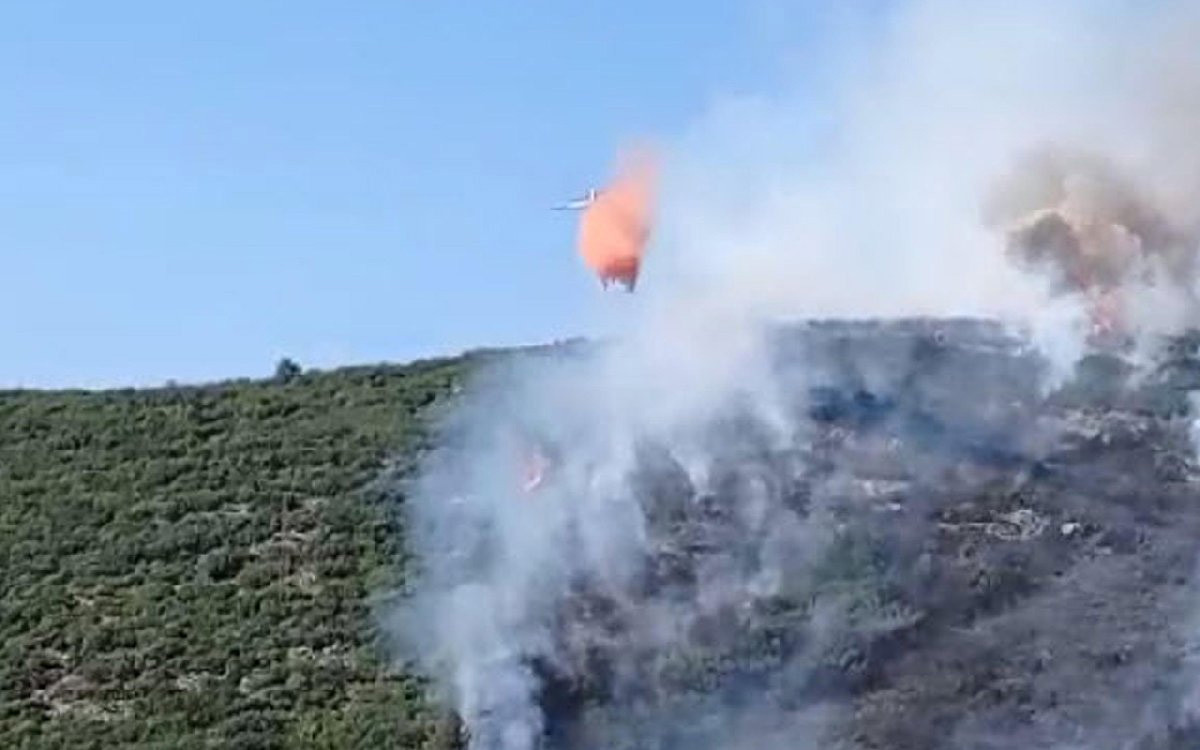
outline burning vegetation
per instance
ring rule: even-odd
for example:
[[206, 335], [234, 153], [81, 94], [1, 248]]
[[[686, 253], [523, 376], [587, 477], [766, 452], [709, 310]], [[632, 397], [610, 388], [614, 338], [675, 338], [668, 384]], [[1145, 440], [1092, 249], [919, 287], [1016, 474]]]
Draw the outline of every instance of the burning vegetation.
[[1175, 298], [1178, 304], [1194, 316], [1196, 302], [1194, 284], [1200, 227], [1184, 225], [1157, 208], [1154, 196], [1108, 161], [1096, 155], [1045, 148], [1025, 156], [1011, 173], [997, 183], [984, 210], [987, 223], [1006, 232], [1008, 256], [1021, 266], [1046, 277], [1054, 294], [1075, 297], [1087, 307], [1094, 336], [1129, 337], [1134, 320], [1128, 307], [1139, 303], [1138, 291], [1156, 287]]
[[[1097, 354], [1081, 362], [1074, 382], [1050, 394], [1039, 387], [1039, 360], [996, 325], [964, 320], [812, 325], [772, 330], [762, 343], [773, 382], [791, 385], [767, 405], [736, 391], [681, 435], [676, 429], [601, 420], [616, 446], [583, 426], [598, 413], [585, 409], [552, 477], [545, 476], [537, 507], [479, 474], [481, 448], [459, 422], [446, 428], [450, 449], [429, 474], [415, 516], [425, 567], [401, 630], [464, 721], [463, 741], [472, 748], [669, 748], [702, 747], [990, 748], [994, 747], [1183, 748], [1200, 741], [1193, 705], [1194, 540], [1200, 529], [1187, 392], [1200, 383], [1188, 341], [1179, 340], [1154, 373], [1135, 382], [1119, 358]], [[576, 420], [558, 408], [542, 429]], [[537, 366], [569, 373], [574, 365], [549, 359]], [[489, 407], [488, 421], [512, 417]]]

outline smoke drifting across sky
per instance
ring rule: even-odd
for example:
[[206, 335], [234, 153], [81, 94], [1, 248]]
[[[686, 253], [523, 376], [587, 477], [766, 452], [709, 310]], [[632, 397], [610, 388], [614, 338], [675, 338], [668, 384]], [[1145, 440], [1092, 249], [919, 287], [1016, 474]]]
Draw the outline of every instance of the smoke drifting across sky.
[[[673, 188], [665, 191], [662, 229], [648, 267], [679, 295], [691, 296], [696, 286], [721, 295], [733, 307], [784, 316], [974, 313], [1038, 323], [1047, 309], [1083, 325], [1087, 306], [1072, 298], [1046, 304], [1056, 292], [1054, 273], [1016, 263], [1006, 251], [1008, 225], [996, 223], [996, 195], [1035, 178], [1031, 153], [1076, 155], [1102, 164], [1141, 207], [1179, 236], [1195, 237], [1200, 158], [1190, 142], [1200, 123], [1200, 32], [1195, 4], [1065, 3], [968, 4], [932, 1], [906, 4], [892, 11], [881, 33], [833, 36], [842, 41], [836, 54], [807, 60], [813, 70], [803, 94], [724, 101], [677, 144]], [[1145, 291], [1162, 314], [1141, 315], [1138, 304], [1129, 304], [1137, 326], [1160, 330], [1180, 325], [1193, 311], [1158, 287]], [[1169, 284], [1190, 289], [1191, 281], [1175, 278]]]

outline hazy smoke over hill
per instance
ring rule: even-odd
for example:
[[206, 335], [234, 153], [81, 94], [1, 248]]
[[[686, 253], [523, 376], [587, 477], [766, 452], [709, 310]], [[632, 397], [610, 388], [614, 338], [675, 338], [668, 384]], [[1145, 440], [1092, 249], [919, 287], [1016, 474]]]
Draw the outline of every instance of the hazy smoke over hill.
[[[811, 81], [793, 96], [725, 99], [682, 140], [666, 195], [665, 236], [649, 262], [680, 295], [718, 295], [736, 309], [793, 316], [987, 315], [1027, 325], [1063, 364], [1078, 356], [1098, 312], [1120, 307], [1130, 333], [1162, 333], [1192, 322], [1191, 260], [1200, 214], [1200, 159], [1192, 144], [1200, 122], [1200, 58], [1197, 10], [1184, 4], [1081, 3], [976, 5], [922, 2], [904, 4], [875, 35], [826, 34], [839, 40], [838, 55], [804, 57]], [[1046, 253], [1051, 213], [1071, 230]], [[1063, 241], [1081, 246], [1073, 256]]]
[[[815, 95], [833, 124], [807, 128], [820, 153], [797, 154], [787, 101], [726, 104], [680, 141], [664, 190], [663, 227], [644, 274], [647, 300], [622, 338], [605, 347], [522, 359], [481, 375], [441, 431], [442, 443], [407, 496], [415, 578], [406, 605], [389, 620], [407, 659], [432, 676], [465, 722], [472, 748], [1073, 747], [1181, 747], [1196, 735], [1189, 712], [1192, 538], [1200, 523], [1189, 505], [1190, 436], [1176, 391], [1147, 368], [1138, 386], [1116, 360], [1094, 360], [1067, 389], [1047, 395], [1047, 374], [1063, 374], [1089, 347], [1094, 324], [1112, 317], [1148, 351], [1192, 321], [1200, 161], [1188, 143], [1200, 123], [1200, 38], [1192, 9], [1022, 5], [981, 11], [933, 1], [904, 8]], [[996, 324], [912, 322], [885, 326], [778, 326], [780, 319], [833, 315], [890, 317], [910, 315], [991, 315], [1032, 334], [1042, 359]]]
[[1173, 225], [1135, 186], [1116, 173], [1112, 165], [1099, 158], [1048, 151], [1029, 156], [1021, 162], [1021, 168], [998, 185], [989, 207], [990, 221], [1008, 233], [1010, 253], [1017, 262], [1035, 272], [1044, 272], [1053, 279], [1053, 292], [1077, 295], [1088, 301], [1096, 328], [1121, 331], [1130, 319], [1123, 300], [1127, 294], [1135, 295], [1138, 288], [1158, 288], [1177, 297], [1176, 302], [1191, 314], [1194, 302], [1192, 285], [1196, 269], [1197, 236], [1194, 232]]

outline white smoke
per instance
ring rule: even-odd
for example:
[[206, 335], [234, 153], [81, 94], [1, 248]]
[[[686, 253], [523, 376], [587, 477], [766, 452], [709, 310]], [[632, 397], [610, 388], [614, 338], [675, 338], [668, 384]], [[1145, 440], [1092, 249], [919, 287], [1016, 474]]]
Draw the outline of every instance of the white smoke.
[[[735, 307], [785, 317], [962, 314], [995, 316], [1037, 329], [1047, 328], [1046, 308], [1062, 309], [1048, 274], [1014, 262], [1007, 252], [1006, 227], [995, 222], [996, 194], [1030, 178], [1040, 164], [1027, 158], [1031, 151], [1080, 153], [1111, 169], [1131, 205], [1173, 232], [1168, 250], [1188, 261], [1194, 253], [1200, 191], [1200, 159], [1191, 142], [1200, 122], [1200, 50], [1196, 8], [1185, 4], [1043, 3], [965, 4], [932, 0], [905, 4], [850, 63], [836, 61], [825, 83], [790, 96], [723, 102], [685, 137], [677, 150], [677, 179], [668, 195], [665, 234], [650, 263], [671, 271], [669, 282], [728, 296]], [[1158, 276], [1143, 274], [1126, 285], [1130, 325], [1139, 333], [1162, 334], [1193, 322], [1191, 265], [1174, 257]], [[1079, 340], [1087, 334], [1087, 300], [1065, 299], [1084, 314], [1071, 316]], [[822, 69], [830, 62], [814, 58], [811, 66]], [[1169, 285], [1187, 294], [1163, 293]]]
[[[757, 370], [759, 343], [739, 331], [718, 328], [728, 321], [700, 319], [647, 338], [637, 337], [581, 358], [524, 363], [490, 383], [476, 383], [475, 397], [443, 431], [449, 446], [427, 468], [414, 496], [412, 542], [423, 564], [415, 595], [396, 627], [426, 670], [438, 676], [473, 733], [472, 748], [535, 748], [546, 728], [541, 710], [540, 683], [529, 662], [536, 658], [571, 674], [580, 666], [561, 662], [580, 656], [602, 632], [583, 627], [575, 633], [561, 623], [579, 585], [584, 585], [624, 606], [643, 588], [646, 554], [653, 546], [645, 501], [632, 487], [647, 456], [666, 446], [690, 483], [703, 487], [712, 462], [712, 447], [704, 444], [706, 429], [726, 409], [744, 410], [766, 430], [786, 428], [765, 372]], [[639, 606], [625, 606], [624, 638], [632, 648], [662, 648], [684, 640], [680, 632], [706, 612], [746, 598], [743, 579], [717, 567], [707, 571], [703, 587], [689, 603], [641, 596]], [[546, 478], [533, 490], [523, 488], [519, 475], [521, 464], [536, 455], [546, 458]], [[762, 531], [772, 509], [749, 503], [738, 511], [751, 529]], [[773, 541], [772, 554], [803, 541]], [[767, 563], [756, 574], [770, 587], [771, 566]], [[613, 665], [617, 669], [636, 670], [632, 662]], [[635, 683], [631, 674], [613, 679]]]
[[[714, 425], [748, 423], [757, 450], [805, 444], [807, 429], [790, 400], [804, 383], [778, 380], [771, 367], [766, 327], [773, 321], [811, 317], [992, 316], [1026, 329], [1063, 378], [1087, 348], [1087, 302], [1057, 293], [1052, 277], [1011, 261], [1008, 234], [985, 221], [988, 198], [1031, 150], [1059, 144], [1116, 166], [1144, 203], [1175, 227], [1200, 226], [1200, 153], [1190, 144], [1200, 129], [1200, 36], [1192, 7], [1078, 2], [970, 4], [931, 0], [907, 4], [889, 16], [884, 31], [835, 60], [812, 60], [813, 68], [830, 67], [828, 80], [799, 94], [723, 103], [673, 145], [657, 233], [640, 292], [648, 297], [619, 340], [587, 354], [517, 362], [479, 383], [441, 435], [447, 444], [430, 460], [409, 499], [409, 542], [418, 560], [411, 598], [394, 621], [408, 658], [436, 680], [467, 724], [473, 750], [528, 750], [554, 731], [544, 671], [585, 676], [590, 653], [619, 645], [620, 656], [606, 658], [606, 690], [646, 712], [590, 724], [717, 747], [816, 747], [841, 708], [817, 702], [785, 708], [744, 701], [678, 703], [655, 693], [670, 677], [643, 671], [664, 666], [654, 654], [693, 647], [743, 626], [740, 613], [772, 597], [811, 591], [800, 571], [810, 571], [836, 538], [837, 525], [818, 492], [809, 513], [797, 515], [769, 472], [736, 468], [740, 446], [714, 444]], [[665, 476], [692, 489], [671, 496], [709, 497], [718, 481], [734, 482], [732, 515], [743, 536], [703, 560], [684, 594], [648, 592], [649, 560], [671, 559], [670, 543], [657, 527], [696, 509], [663, 507], [655, 483]], [[847, 633], [902, 627], [906, 614], [870, 620], [844, 595], [820, 599], [805, 646], [796, 648], [771, 679], [804, 685], [827, 649]], [[1190, 277], [1163, 283], [1126, 284], [1137, 329], [1164, 334], [1192, 321]], [[550, 467], [534, 492], [522, 491], [520, 467], [533, 456]], [[574, 736], [571, 747], [611, 746], [630, 737]]]

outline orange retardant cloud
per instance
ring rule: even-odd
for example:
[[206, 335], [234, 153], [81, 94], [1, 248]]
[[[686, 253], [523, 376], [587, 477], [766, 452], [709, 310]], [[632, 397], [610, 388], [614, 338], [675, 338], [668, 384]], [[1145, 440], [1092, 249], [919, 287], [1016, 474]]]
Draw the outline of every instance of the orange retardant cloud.
[[585, 263], [600, 279], [605, 286], [614, 281], [622, 283], [631, 292], [636, 284], [651, 227], [657, 168], [655, 161], [649, 153], [640, 153], [624, 160], [614, 181], [598, 195], [595, 201], [583, 213], [579, 233], [579, 249]]

